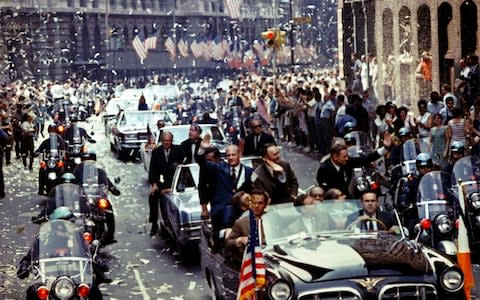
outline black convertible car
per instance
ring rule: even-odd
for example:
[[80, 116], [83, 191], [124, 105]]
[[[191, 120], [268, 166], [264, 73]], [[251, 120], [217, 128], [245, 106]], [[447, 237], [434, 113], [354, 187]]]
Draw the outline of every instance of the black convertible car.
[[[286, 300], [290, 299], [311, 300], [315, 299], [330, 300], [349, 299], [353, 300], [420, 299], [426, 300], [465, 299], [463, 288], [463, 273], [454, 262], [442, 254], [413, 240], [409, 240], [403, 235], [397, 235], [384, 231], [361, 231], [357, 223], [345, 224], [348, 215], [360, 209], [358, 200], [332, 200], [313, 205], [298, 207], [288, 204], [270, 206], [262, 218], [266, 245], [263, 250], [267, 274], [267, 286], [256, 291], [259, 299]], [[226, 249], [218, 250], [211, 238], [212, 234], [210, 227], [205, 224], [202, 228], [201, 245], [201, 265], [211, 290], [213, 299], [235, 299], [238, 287], [241, 259]], [[310, 217], [323, 224], [319, 227], [305, 225]]]

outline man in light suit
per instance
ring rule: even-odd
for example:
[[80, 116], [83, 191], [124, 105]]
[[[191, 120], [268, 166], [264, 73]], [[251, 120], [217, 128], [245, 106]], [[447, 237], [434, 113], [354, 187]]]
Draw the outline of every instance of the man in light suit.
[[[381, 211], [378, 207], [378, 200], [377, 195], [375, 192], [367, 190], [368, 191], [363, 192], [360, 199], [363, 208], [360, 210], [349, 215], [346, 220], [346, 227], [350, 226], [352, 223], [357, 222], [357, 226], [362, 230], [371, 231], [383, 230], [388, 231], [395, 233], [399, 232], [399, 228], [391, 213], [385, 211]], [[374, 219], [381, 221], [382, 223], [375, 221]]]
[[[232, 230], [225, 241], [225, 248], [232, 251], [235, 257], [241, 261], [242, 259], [243, 253], [248, 242], [248, 237], [250, 233], [250, 219], [248, 215], [236, 220], [232, 228]], [[253, 190], [250, 195], [251, 199], [250, 204], [250, 208], [254, 214], [257, 221], [262, 217], [269, 202], [268, 194], [263, 191], [259, 190]], [[258, 230], [261, 244], [264, 244], [265, 238], [262, 228], [259, 228]]]
[[205, 149], [210, 148], [210, 136], [206, 135], [202, 143], [196, 159], [201, 168], [206, 168], [206, 172], [201, 172], [204, 174], [210, 174], [214, 176], [213, 183], [213, 197], [210, 202], [210, 213], [208, 210], [207, 203], [202, 203], [202, 217], [211, 217], [212, 227], [213, 231], [219, 231], [227, 226], [225, 224], [231, 224], [234, 216], [234, 211], [231, 203], [231, 199], [235, 193], [241, 190], [249, 192], [251, 188], [251, 177], [253, 169], [240, 163], [241, 154], [237, 145], [228, 145], [226, 148], [226, 162], [223, 160], [217, 163], [206, 160], [204, 156]]
[[261, 151], [265, 144], [274, 144], [275, 141], [272, 135], [262, 130], [264, 124], [260, 118], [253, 118], [250, 122], [251, 133], [246, 136], [245, 138], [243, 156], [261, 156]]
[[253, 188], [265, 191], [269, 194], [272, 204], [284, 203], [289, 202], [293, 202], [298, 193], [298, 180], [289, 163], [286, 161], [281, 160], [279, 147], [273, 144], [265, 144], [262, 155], [265, 162], [261, 164], [256, 168], [252, 177]]
[[[169, 193], [172, 183], [176, 167], [184, 161], [185, 156], [181, 147], [177, 145], [172, 145], [173, 135], [170, 131], [163, 131], [161, 138], [163, 144], [152, 151], [149, 173], [150, 192], [149, 195], [149, 210], [150, 208], [149, 220], [152, 224], [152, 228], [150, 234], [152, 236], [156, 234], [158, 230], [158, 201], [162, 199], [165, 194]], [[160, 201], [160, 208], [164, 222], [166, 222], [166, 210]]]

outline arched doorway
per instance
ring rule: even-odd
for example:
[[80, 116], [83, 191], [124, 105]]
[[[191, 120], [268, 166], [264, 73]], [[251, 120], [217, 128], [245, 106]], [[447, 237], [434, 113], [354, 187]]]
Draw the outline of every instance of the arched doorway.
[[411, 13], [410, 9], [404, 5], [399, 12], [399, 46], [400, 54], [399, 58], [400, 68], [400, 73], [402, 77], [400, 81], [400, 89], [399, 94], [401, 103], [405, 104], [410, 107], [411, 102], [410, 93], [411, 95], [412, 87], [410, 76], [413, 76], [412, 72], [413, 64], [413, 55], [411, 46], [412, 36]]
[[439, 55], [438, 59], [439, 67], [439, 74], [440, 84], [446, 83], [450, 84], [449, 68], [451, 67], [452, 63], [450, 59], [446, 59], [445, 57], [449, 49], [449, 41], [448, 30], [449, 24], [452, 19], [452, 8], [449, 3], [444, 2], [439, 6], [438, 11], [438, 39], [439, 43], [438, 47]]
[[389, 9], [385, 9], [382, 15], [383, 41], [382, 50], [383, 48], [383, 61], [385, 65], [384, 84], [384, 97], [385, 101], [392, 101], [395, 99], [394, 82], [393, 82], [395, 78], [394, 74], [395, 70], [395, 58], [394, 53], [393, 24], [393, 12]]
[[463, 2], [460, 8], [461, 20], [461, 32], [462, 54], [462, 58], [469, 54], [475, 53], [477, 41], [476, 37], [477, 31], [477, 5], [472, 1], [468, 0]]

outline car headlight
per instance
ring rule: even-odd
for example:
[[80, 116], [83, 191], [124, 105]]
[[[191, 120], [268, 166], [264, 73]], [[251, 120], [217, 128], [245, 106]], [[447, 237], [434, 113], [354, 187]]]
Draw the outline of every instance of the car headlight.
[[463, 279], [463, 275], [459, 268], [455, 267], [450, 267], [443, 271], [441, 275], [440, 276], [440, 283], [443, 288], [447, 291], [451, 293], [457, 292], [458, 291], [463, 288], [464, 281]]
[[291, 298], [292, 294], [292, 289], [288, 283], [286, 281], [282, 280], [278, 280], [272, 284], [269, 289], [269, 293], [270, 299], [277, 300], [286, 300]]
[[72, 297], [74, 295], [75, 291], [75, 285], [73, 281], [70, 278], [66, 277], [60, 277], [52, 284], [54, 293], [58, 298], [63, 299], [68, 299]]
[[453, 226], [452, 222], [448, 217], [447, 215], [443, 214], [436, 216], [436, 221], [437, 229], [438, 229], [440, 233], [444, 234], [449, 232], [452, 230]]
[[51, 180], [56, 180], [57, 178], [57, 174], [55, 172], [52, 172], [48, 173], [48, 179]]
[[478, 193], [472, 193], [470, 197], [470, 202], [473, 208], [475, 209], [479, 209], [480, 207], [480, 194]]

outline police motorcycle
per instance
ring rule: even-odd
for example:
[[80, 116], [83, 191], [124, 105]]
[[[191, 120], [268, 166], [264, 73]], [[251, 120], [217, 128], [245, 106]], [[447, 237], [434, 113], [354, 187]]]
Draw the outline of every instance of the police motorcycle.
[[457, 252], [455, 241], [457, 234], [455, 223], [458, 217], [458, 200], [455, 194], [451, 189], [451, 177], [448, 173], [440, 171], [431, 171], [422, 176], [419, 182], [417, 196], [415, 206], [417, 210], [419, 222], [415, 226], [415, 232], [418, 240], [425, 244], [442, 252], [448, 255], [454, 256]]
[[72, 172], [75, 168], [77, 166], [82, 162], [82, 154], [86, 152], [87, 142], [93, 143], [97, 142], [92, 139], [86, 140], [82, 135], [81, 131], [85, 130], [79, 126], [77, 122], [78, 120], [76, 116], [72, 115], [70, 118], [69, 130], [73, 133], [71, 139], [65, 138], [65, 142], [67, 149], [67, 171]]
[[464, 222], [467, 228], [470, 246], [470, 249], [477, 253], [478, 253], [480, 244], [480, 158], [472, 156], [467, 156], [458, 160], [453, 167], [452, 179], [452, 183], [457, 194], [460, 202], [464, 202]]
[[60, 135], [54, 133], [50, 133], [49, 140], [49, 146], [46, 150], [41, 153], [40, 167], [39, 172], [39, 193], [46, 196], [52, 188], [61, 182], [61, 178], [65, 170], [65, 164], [66, 150], [58, 147], [63, 141]]
[[401, 155], [402, 160], [400, 164], [391, 168], [388, 172], [388, 176], [390, 179], [390, 183], [392, 195], [393, 205], [401, 211], [408, 208], [408, 203], [402, 200], [405, 198], [400, 196], [403, 195], [408, 194], [409, 182], [415, 179], [418, 175], [416, 164], [416, 158], [418, 154], [422, 153], [420, 149], [421, 149], [417, 140], [412, 138], [405, 141], [402, 146]]
[[69, 221], [61, 219], [56, 220], [52, 220], [41, 225], [38, 234], [32, 247], [26, 257], [22, 261], [17, 276], [22, 279], [30, 276], [32, 282], [27, 291], [26, 300], [37, 299], [43, 300], [50, 299], [66, 300], [73, 299], [103, 299], [100, 291], [95, 283], [94, 260], [88, 245], [84, 240], [82, 234], [82, 230]]
[[[107, 175], [103, 170], [98, 167], [92, 153], [88, 153], [84, 155], [85, 159], [82, 164], [76, 167], [74, 173], [78, 183], [82, 189], [82, 193], [91, 209], [92, 220], [93, 222], [91, 230], [94, 239], [99, 240], [104, 245], [112, 243], [115, 229], [115, 223], [112, 205], [109, 199], [109, 187]], [[115, 191], [119, 191], [114, 187], [113, 187]]]
[[[381, 180], [380, 175], [382, 163], [384, 167], [384, 161], [380, 161], [372, 163], [368, 166], [360, 166], [353, 168], [352, 178], [348, 186], [349, 195], [353, 198], [359, 198], [362, 193], [367, 190], [372, 190], [376, 192], [380, 192], [380, 182]], [[348, 147], [348, 156], [351, 158], [365, 157], [375, 151], [373, 142], [369, 136], [363, 132], [356, 131], [345, 134], [344, 139]]]

